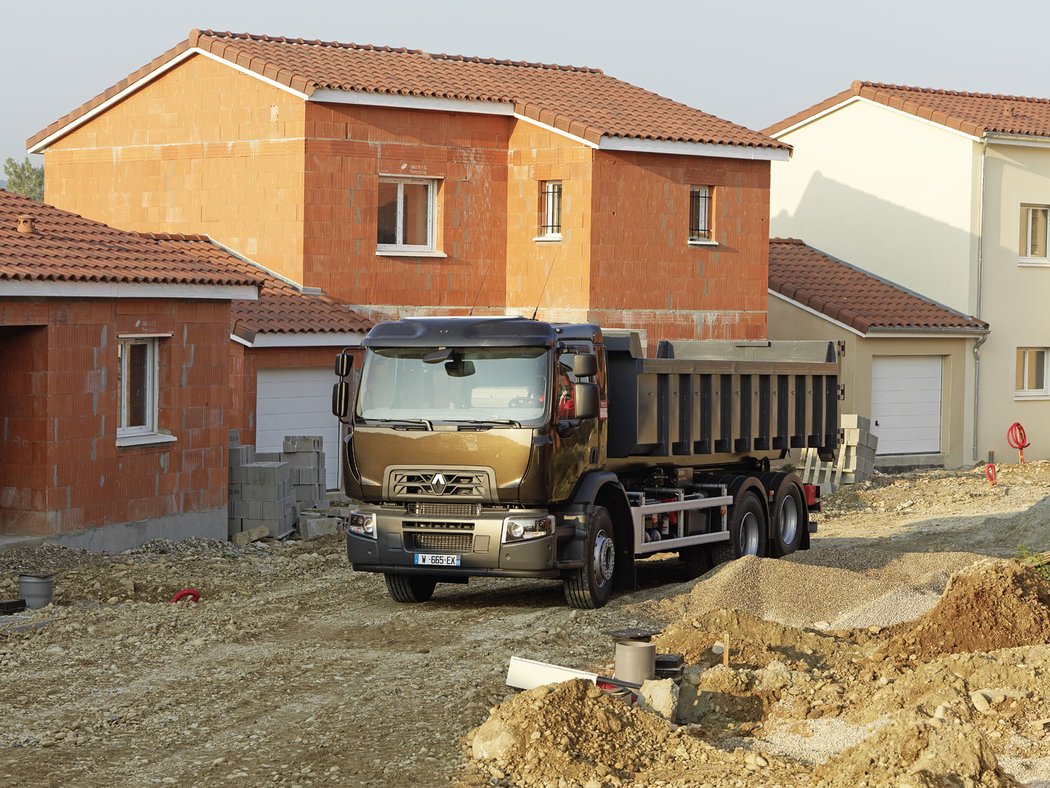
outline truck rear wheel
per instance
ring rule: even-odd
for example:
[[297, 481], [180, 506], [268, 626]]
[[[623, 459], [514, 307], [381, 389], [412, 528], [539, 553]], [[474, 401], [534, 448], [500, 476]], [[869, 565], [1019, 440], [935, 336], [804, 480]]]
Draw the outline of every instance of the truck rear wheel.
[[751, 491], [744, 491], [733, 505], [732, 515], [729, 525], [730, 538], [728, 542], [717, 543], [712, 549], [712, 558], [715, 565], [727, 562], [746, 555], [764, 556], [768, 533], [765, 506]]
[[579, 609], [596, 609], [605, 605], [611, 594], [615, 565], [615, 545], [612, 519], [606, 507], [594, 506], [589, 517], [587, 540], [584, 549], [584, 566], [570, 571], [564, 576], [563, 585], [566, 601], [571, 607]]
[[416, 575], [400, 575], [387, 573], [385, 577], [388, 594], [394, 600], [401, 603], [422, 603], [431, 599], [437, 583], [435, 578]]
[[784, 479], [775, 493], [772, 509], [771, 537], [770, 542], [772, 554], [777, 557], [783, 557], [798, 550], [806, 523], [806, 512], [801, 491], [796, 483], [790, 477]]

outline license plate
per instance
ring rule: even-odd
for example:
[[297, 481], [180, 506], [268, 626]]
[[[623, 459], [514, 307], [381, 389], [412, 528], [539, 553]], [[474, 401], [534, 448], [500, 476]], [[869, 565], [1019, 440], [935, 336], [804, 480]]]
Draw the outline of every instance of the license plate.
[[414, 554], [414, 565], [439, 566], [461, 566], [461, 555], [434, 554]]

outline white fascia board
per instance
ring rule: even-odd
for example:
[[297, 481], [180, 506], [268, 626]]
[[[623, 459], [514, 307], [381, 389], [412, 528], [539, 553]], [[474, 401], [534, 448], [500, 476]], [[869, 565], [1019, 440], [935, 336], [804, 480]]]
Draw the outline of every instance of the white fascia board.
[[145, 75], [93, 109], [62, 127], [27, 150], [30, 153], [42, 153], [53, 142], [106, 111], [111, 107], [193, 56], [202, 55], [264, 82], [272, 86], [305, 100], [307, 95], [244, 67], [231, 62], [219, 56], [198, 47], [194, 47], [184, 51], [156, 69]]
[[909, 119], [930, 125], [947, 132], [960, 136], [973, 142], [980, 142], [980, 138], [929, 119], [859, 96], [851, 96], [843, 101], [771, 135], [775, 139], [780, 139], [805, 126], [854, 103], [864, 103], [900, 115]]
[[655, 140], [602, 136], [598, 146], [601, 150], [697, 156], [721, 158], [775, 161], [788, 161], [790, 157], [790, 150], [739, 145], [716, 144]]
[[307, 100], [317, 102], [406, 109], [506, 116], [514, 116], [514, 105], [510, 103], [437, 97], [420, 96], [324, 88], [313, 91]]
[[233, 334], [230, 334], [230, 340], [246, 347], [252, 347], [252, 343]]
[[773, 296], [823, 320], [860, 337], [864, 337], [867, 335], [851, 326], [840, 322], [819, 311], [798, 302], [768, 287], [768, 293]]
[[1040, 148], [1050, 148], [1050, 138], [1021, 135], [1002, 134], [990, 133], [986, 135], [987, 143], [998, 145], [1007, 145]]
[[255, 348], [301, 347], [356, 346], [360, 345], [364, 335], [359, 333], [340, 332], [320, 333], [271, 332], [273, 333], [258, 333], [253, 341], [248, 346]]
[[254, 285], [208, 285], [88, 282], [71, 282], [6, 280], [0, 282], [0, 297], [106, 298], [124, 298], [212, 300], [235, 300], [254, 301], [258, 299], [258, 288]]

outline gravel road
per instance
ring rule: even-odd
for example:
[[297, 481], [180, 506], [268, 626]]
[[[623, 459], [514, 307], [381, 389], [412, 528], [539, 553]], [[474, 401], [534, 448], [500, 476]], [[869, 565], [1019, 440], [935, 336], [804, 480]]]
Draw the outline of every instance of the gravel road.
[[[4, 678], [0, 701], [0, 783], [96, 786], [170, 784], [295, 785], [446, 785], [457, 780], [477, 784], [462, 737], [487, 718], [490, 708], [511, 694], [503, 683], [509, 658], [514, 655], [587, 669], [608, 667], [613, 653], [607, 630], [633, 626], [663, 626], [693, 588], [676, 561], [645, 562], [641, 590], [592, 613], [567, 609], [558, 583], [475, 579], [469, 586], [440, 586], [431, 604], [402, 606], [387, 599], [381, 577], [352, 572], [335, 537], [288, 545], [234, 547], [207, 542], [178, 548], [164, 543], [111, 559], [53, 550], [42, 557], [58, 570], [55, 605], [25, 616], [0, 618], [0, 665]], [[930, 489], [946, 489], [943, 477], [930, 487], [922, 475], [879, 482], [833, 511], [800, 568], [821, 563], [821, 547], [840, 558], [856, 540], [894, 552], [892, 535], [944, 522], [1021, 510], [1050, 492], [1050, 466], [1043, 466], [1014, 481], [1011, 494], [978, 494], [930, 508]], [[15, 597], [15, 573], [33, 554], [0, 553], [0, 598]], [[202, 590], [201, 603], [168, 604], [172, 593], [190, 585]], [[823, 617], [829, 622], [844, 612], [836, 608]], [[921, 488], [921, 505], [907, 493]], [[34, 625], [18, 633], [14, 624]]]

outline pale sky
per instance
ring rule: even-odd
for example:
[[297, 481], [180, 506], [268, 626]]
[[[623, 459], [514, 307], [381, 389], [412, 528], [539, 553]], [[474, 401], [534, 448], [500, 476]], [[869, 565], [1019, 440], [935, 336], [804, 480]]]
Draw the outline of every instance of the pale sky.
[[168, 0], [164, 2], [57, 0], [51, 3], [11, 2], [0, 3], [0, 69], [4, 87], [0, 105], [0, 159], [25, 156], [25, 139], [183, 39], [192, 27], [417, 48], [429, 51], [600, 67], [611, 75], [757, 130], [846, 88], [854, 79], [1006, 94], [1050, 97], [1046, 56], [1050, 27], [1050, 3], [1030, 2], [1003, 12], [1000, 3], [885, 0], [877, 3], [822, 0], [785, 1], [595, 2], [436, 0], [429, 2], [298, 0]]

